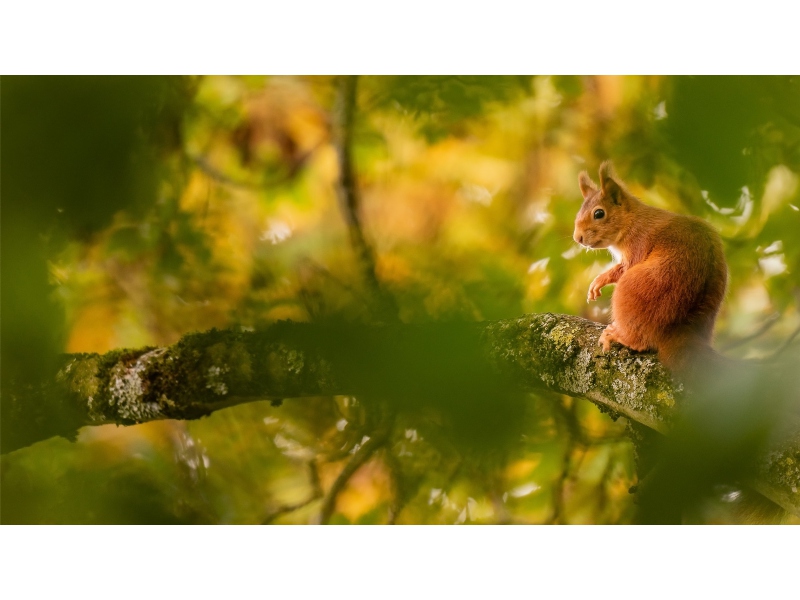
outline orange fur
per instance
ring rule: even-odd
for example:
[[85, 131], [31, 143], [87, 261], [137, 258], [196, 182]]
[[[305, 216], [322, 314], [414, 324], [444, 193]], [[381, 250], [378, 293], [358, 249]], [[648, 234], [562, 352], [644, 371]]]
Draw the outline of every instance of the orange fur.
[[[709, 224], [699, 218], [680, 215], [646, 205], [627, 191], [615, 174], [610, 162], [606, 161], [600, 166], [600, 186], [596, 185], [585, 172], [580, 173], [579, 184], [584, 201], [576, 217], [574, 236], [575, 241], [589, 248], [608, 248], [620, 258], [620, 263], [598, 276], [590, 285], [588, 299], [595, 301], [604, 285], [617, 283], [612, 299], [612, 321], [600, 336], [600, 343], [607, 352], [614, 341], [637, 351], [656, 350], [662, 362], [672, 369], [681, 368], [694, 352], [709, 349], [715, 320], [725, 293], [727, 281], [727, 268], [720, 236]], [[605, 213], [600, 219], [594, 215], [599, 208]]]

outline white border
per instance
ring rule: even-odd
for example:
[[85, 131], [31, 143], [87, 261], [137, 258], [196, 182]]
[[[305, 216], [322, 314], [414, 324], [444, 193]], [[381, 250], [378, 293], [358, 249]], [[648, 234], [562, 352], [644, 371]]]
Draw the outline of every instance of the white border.
[[763, 0], [756, 5], [735, 0], [723, 4], [691, 0], [652, 3], [612, 0], [590, 2], [585, 0], [537, 2], [499, 0], [489, 3], [410, 0], [390, 2], [300, 0], [258, 3], [230, 0], [224, 3], [147, 0], [124, 2], [30, 0], [3, 3], [0, 43], [0, 74], [209, 74], [240, 73], [281, 74], [489, 74], [796, 74], [800, 69], [800, 54], [797, 50], [796, 15], [791, 3]]

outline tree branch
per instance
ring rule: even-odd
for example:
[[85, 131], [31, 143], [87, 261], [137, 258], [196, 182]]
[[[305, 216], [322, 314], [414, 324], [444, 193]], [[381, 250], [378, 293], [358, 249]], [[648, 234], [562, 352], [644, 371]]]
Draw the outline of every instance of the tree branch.
[[371, 293], [373, 308], [382, 322], [398, 322], [398, 308], [394, 299], [380, 284], [376, 273], [374, 253], [363, 232], [360, 214], [360, 197], [353, 162], [351, 147], [356, 105], [357, 76], [341, 76], [337, 82], [336, 99], [333, 118], [333, 141], [338, 161], [339, 173], [336, 189], [341, 211], [348, 229], [351, 245], [356, 255], [363, 279]]
[[[327, 395], [373, 395], [413, 410], [444, 395], [457, 407], [463, 396], [473, 398], [488, 410], [496, 410], [497, 399], [505, 389], [546, 390], [591, 400], [603, 410], [663, 433], [671, 431], [682, 394], [655, 356], [617, 347], [606, 354], [596, 345], [603, 326], [578, 317], [547, 313], [482, 323], [435, 323], [415, 325], [396, 324], [372, 327], [352, 324], [330, 325], [281, 322], [263, 331], [216, 330], [188, 335], [171, 347], [66, 355], [55, 377], [43, 384], [13, 384], [3, 401], [3, 452], [10, 451], [55, 435], [73, 437], [81, 426], [111, 423], [127, 425], [158, 419], [195, 419], [227, 406], [258, 400]], [[793, 427], [791, 434], [762, 457], [756, 489], [795, 514], [800, 514], [800, 427]]]

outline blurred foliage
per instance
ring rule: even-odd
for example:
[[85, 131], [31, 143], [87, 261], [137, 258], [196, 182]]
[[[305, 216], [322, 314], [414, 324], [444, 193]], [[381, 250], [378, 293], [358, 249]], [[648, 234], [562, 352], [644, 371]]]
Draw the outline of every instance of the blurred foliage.
[[[326, 77], [76, 78], [2, 78], [2, 380], [44, 373], [55, 352], [103, 352], [116, 348], [175, 343], [185, 333], [219, 327], [258, 328], [280, 320], [368, 322], [368, 297], [336, 198], [337, 162], [331, 135], [336, 80]], [[585, 303], [586, 286], [611, 262], [606, 252], [580, 253], [570, 238], [579, 200], [577, 173], [611, 157], [630, 189], [648, 203], [709, 219], [725, 237], [731, 287], [717, 326], [717, 347], [734, 356], [797, 356], [797, 345], [781, 346], [800, 325], [800, 184], [800, 82], [799, 78], [583, 77], [361, 77], [353, 137], [364, 234], [375, 250], [378, 281], [396, 300], [402, 322], [480, 320], [551, 311], [608, 320], [608, 293], [591, 306]], [[314, 521], [345, 465], [377, 434], [384, 441], [342, 485], [329, 519], [335, 523], [628, 523], [635, 515], [629, 488], [637, 483], [632, 448], [622, 421], [614, 422], [586, 401], [497, 390], [465, 397], [463, 410], [438, 408], [409, 397], [406, 411], [389, 410], [380, 398], [343, 397], [288, 400], [279, 408], [263, 401], [223, 410], [199, 421], [85, 428], [76, 443], [54, 438], [2, 457], [1, 520], [6, 523], [301, 523]], [[735, 522], [736, 496], [724, 489], [700, 513], [704, 522]]]

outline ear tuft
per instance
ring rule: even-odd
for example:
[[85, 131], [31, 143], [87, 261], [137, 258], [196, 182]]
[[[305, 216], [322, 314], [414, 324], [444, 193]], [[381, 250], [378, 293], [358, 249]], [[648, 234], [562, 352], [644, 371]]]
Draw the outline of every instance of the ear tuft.
[[599, 170], [600, 180], [600, 184], [604, 194], [608, 198], [618, 205], [622, 203], [622, 199], [625, 194], [624, 186], [619, 180], [614, 170], [611, 160], [606, 160], [601, 165]]
[[589, 198], [587, 197], [598, 190], [598, 188], [594, 181], [591, 179], [586, 171], [582, 171], [579, 176], [579, 184], [580, 190], [584, 199]]
[[614, 170], [613, 164], [611, 160], [607, 160], [600, 164], [599, 170], [600, 182], [601, 186], [604, 186], [607, 179], [616, 179], [616, 174]]

